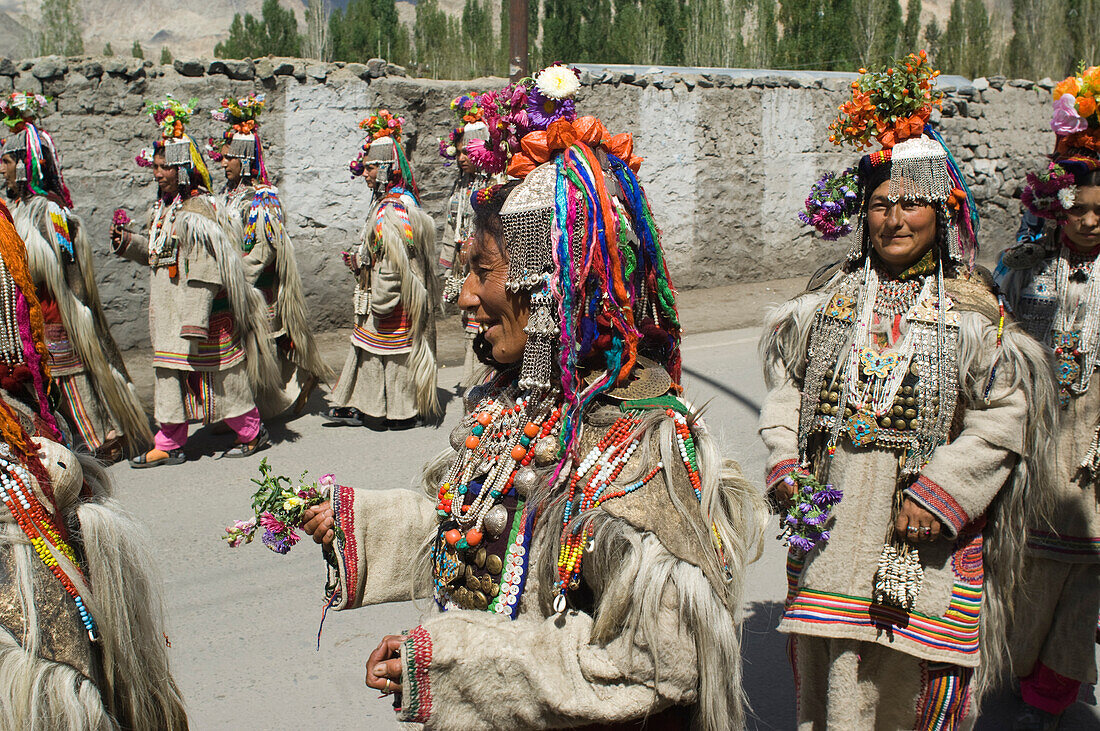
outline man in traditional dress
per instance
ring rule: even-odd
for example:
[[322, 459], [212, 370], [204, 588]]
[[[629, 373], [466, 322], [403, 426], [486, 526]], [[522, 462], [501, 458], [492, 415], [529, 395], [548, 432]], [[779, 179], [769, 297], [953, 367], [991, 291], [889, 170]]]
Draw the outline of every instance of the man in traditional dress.
[[[440, 264], [444, 272], [443, 304], [456, 304], [469, 267], [463, 252], [472, 231], [473, 213], [471, 198], [474, 193], [496, 182], [505, 182], [505, 175], [492, 176], [473, 163], [468, 146], [473, 140], [488, 141], [489, 129], [482, 119], [483, 114], [476, 95], [466, 94], [452, 99], [451, 108], [457, 119], [457, 125], [450, 133], [448, 139], [440, 141], [440, 156], [444, 158], [446, 165], [455, 164], [458, 174], [453, 185], [447, 211], [446, 239], [440, 258]], [[478, 325], [463, 310], [462, 321], [464, 336], [465, 354], [461, 387], [468, 388], [472, 383], [478, 364], [472, 346], [478, 332]]]
[[246, 457], [269, 445], [269, 437], [254, 402], [254, 394], [264, 388], [278, 388], [278, 365], [270, 336], [269, 317], [262, 295], [247, 282], [239, 245], [209, 191], [209, 174], [198, 148], [182, 128], [193, 112], [193, 106], [168, 97], [167, 101], [148, 105], [146, 110], [163, 129], [153, 150], [144, 150], [138, 159], [152, 168], [160, 192], [151, 212], [148, 239], [118, 224], [111, 230], [116, 254], [150, 267], [150, 330], [154, 351], [155, 387], [155, 417], [160, 426], [152, 450], [130, 461], [134, 468], [181, 464], [186, 458], [182, 449], [188, 438], [188, 420], [197, 419], [206, 424], [223, 420], [236, 433], [237, 442], [221, 456]]
[[153, 561], [141, 528], [113, 502], [106, 474], [93, 457], [79, 456], [64, 446], [58, 415], [50, 410], [47, 394], [49, 379], [45, 323], [23, 248], [6, 207], [0, 204], [0, 381], [0, 729], [131, 729], [135, 731], [180, 731], [188, 725], [178, 689], [169, 670], [158, 581], [148, 573]]
[[279, 357], [282, 387], [275, 391], [263, 390], [257, 396], [260, 413], [265, 419], [291, 409], [294, 415], [300, 415], [319, 379], [328, 378], [329, 370], [322, 361], [310, 328], [293, 244], [285, 226], [285, 219], [278, 191], [269, 181], [257, 119], [264, 109], [264, 96], [253, 94], [247, 97], [222, 99], [220, 110], [211, 113], [215, 118], [230, 124], [217, 151], [226, 179], [226, 187], [222, 194], [223, 204], [236, 225], [242, 226], [240, 237], [247, 281], [263, 293], [271, 318], [271, 333]]
[[[1056, 728], [1063, 713], [1077, 700], [1080, 685], [1096, 683], [1095, 640], [1100, 609], [1100, 372], [1097, 367], [1100, 344], [1100, 135], [1094, 99], [1100, 84], [1087, 93], [1085, 79], [1073, 76], [1056, 86], [1055, 103], [1070, 107], [1084, 124], [1068, 130], [1056, 116], [1052, 125], [1058, 136], [1050, 167], [1031, 176], [1021, 199], [1039, 222], [1051, 222], [1044, 234], [1032, 241], [1020, 240], [1003, 253], [998, 271], [1002, 289], [1015, 315], [1033, 336], [1053, 351], [1061, 398], [1054, 505], [1046, 519], [1031, 522], [1028, 532], [1025, 571], [1017, 601], [1018, 609], [1010, 638], [1014, 672], [1020, 679], [1020, 692], [1025, 705], [1012, 727], [1020, 731], [1043, 731]], [[1091, 67], [1082, 76], [1100, 82], [1100, 67]], [[1079, 109], [1078, 92], [1086, 104]]]
[[123, 458], [126, 452], [141, 453], [152, 441], [152, 433], [106, 320], [95, 279], [94, 260], [82, 220], [73, 212], [70, 194], [63, 178], [58, 151], [52, 138], [36, 121], [45, 111], [46, 98], [27, 92], [13, 92], [0, 105], [10, 132], [0, 151], [0, 171], [4, 175], [16, 227], [26, 246], [30, 269], [45, 316], [50, 371], [59, 388], [63, 413], [74, 430], [74, 444], [85, 446], [103, 460], [113, 462]]
[[[772, 313], [761, 345], [769, 393], [760, 416], [760, 433], [769, 451], [767, 485], [788, 544], [788, 594], [779, 630], [789, 633], [800, 729], [957, 729], [970, 727], [983, 694], [997, 682], [1006, 663], [1005, 642], [1014, 590], [1022, 559], [1022, 527], [1049, 491], [1049, 439], [1056, 406], [1046, 354], [1003, 311], [985, 273], [975, 269], [977, 217], [967, 187], [938, 133], [924, 125], [938, 97], [925, 55], [911, 55], [891, 68], [861, 76], [833, 129], [835, 142], [850, 141], [862, 150], [875, 137], [886, 149], [863, 156], [857, 171], [827, 176], [815, 184], [803, 217], [829, 239], [854, 231], [847, 259], [818, 273], [806, 292]], [[914, 110], [904, 99], [928, 100]]]
[[362, 153], [351, 163], [352, 175], [365, 177], [374, 195], [360, 245], [343, 256], [356, 279], [354, 300], [355, 322], [350, 351], [331, 399], [334, 404], [325, 415], [333, 423], [388, 429], [404, 429], [415, 425], [417, 418], [434, 419], [442, 415], [436, 392], [435, 315], [439, 301], [439, 287], [431, 266], [435, 256], [433, 220], [419, 208], [417, 189], [400, 143], [403, 119], [395, 117], [385, 109], [359, 123], [369, 134]]

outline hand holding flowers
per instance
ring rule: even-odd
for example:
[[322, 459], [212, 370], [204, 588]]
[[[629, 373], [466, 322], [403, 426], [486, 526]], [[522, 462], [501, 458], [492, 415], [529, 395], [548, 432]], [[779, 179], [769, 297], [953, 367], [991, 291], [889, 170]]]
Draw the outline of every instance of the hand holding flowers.
[[785, 476], [784, 481], [793, 494], [789, 502], [789, 506], [780, 518], [781, 532], [777, 539], [783, 540], [785, 545], [791, 546], [805, 553], [826, 542], [831, 535], [824, 527], [830, 516], [832, 508], [841, 501], [842, 493], [832, 485], [820, 483], [813, 475], [801, 470], [797, 470]]
[[253, 517], [244, 521], [239, 520], [225, 529], [226, 535], [222, 536], [232, 548], [251, 542], [258, 530], [263, 529], [261, 541], [273, 551], [285, 555], [300, 539], [297, 529], [302, 525], [303, 514], [307, 509], [324, 501], [325, 492], [335, 485], [334, 475], [330, 474], [323, 475], [316, 483], [306, 483], [304, 472], [297, 487], [293, 487], [290, 478], [274, 474], [265, 457], [259, 465], [261, 479], [251, 480], [259, 486], [252, 499]]

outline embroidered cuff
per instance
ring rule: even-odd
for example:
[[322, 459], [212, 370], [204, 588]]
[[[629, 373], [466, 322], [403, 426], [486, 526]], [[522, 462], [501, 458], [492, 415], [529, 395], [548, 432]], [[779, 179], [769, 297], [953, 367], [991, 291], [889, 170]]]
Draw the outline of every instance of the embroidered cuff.
[[334, 516], [334, 526], [335, 538], [332, 545], [334, 564], [332, 568], [336, 576], [329, 579], [326, 598], [335, 611], [357, 606], [359, 600], [358, 593], [360, 564], [354, 520], [354, 488], [337, 485], [332, 488], [329, 496]]
[[111, 241], [113, 252], [117, 255], [123, 256], [132, 239], [132, 233], [124, 229], [123, 229], [118, 238]]
[[189, 325], [185, 325], [180, 328], [180, 338], [190, 339], [203, 340], [208, 338], [209, 332], [207, 327]]
[[798, 461], [794, 458], [781, 461], [771, 468], [767, 475], [765, 485], [769, 489], [779, 481], [798, 469]]
[[916, 501], [923, 507], [934, 514], [946, 527], [952, 538], [966, 525], [970, 522], [970, 518], [960, 505], [940, 486], [922, 474], [905, 492], [906, 496]]
[[432, 708], [432, 696], [429, 675], [429, 668], [432, 657], [432, 642], [430, 633], [422, 626], [418, 626], [409, 632], [402, 651], [403, 666], [402, 671], [402, 706], [397, 709], [399, 719], [404, 722], [426, 723], [430, 719]]

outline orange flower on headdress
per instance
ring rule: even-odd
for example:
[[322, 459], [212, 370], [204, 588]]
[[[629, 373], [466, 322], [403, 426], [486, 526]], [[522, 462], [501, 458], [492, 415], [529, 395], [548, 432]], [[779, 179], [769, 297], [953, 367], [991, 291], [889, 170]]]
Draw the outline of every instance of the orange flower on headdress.
[[1082, 117], [1087, 118], [1095, 114], [1097, 110], [1097, 104], [1095, 98], [1091, 96], [1080, 96], [1076, 98], [1078, 114]]
[[1070, 76], [1055, 86], [1053, 93], [1054, 99], [1060, 99], [1063, 95], [1068, 94], [1076, 97], [1080, 91], [1080, 86], [1075, 76]]

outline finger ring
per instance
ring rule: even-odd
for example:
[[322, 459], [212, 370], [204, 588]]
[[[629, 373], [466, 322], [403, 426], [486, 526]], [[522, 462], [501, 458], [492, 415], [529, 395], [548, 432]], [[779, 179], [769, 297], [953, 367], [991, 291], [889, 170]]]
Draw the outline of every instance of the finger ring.
[[907, 528], [907, 532], [910, 533], [916, 533], [918, 532], [918, 528], [911, 526]]
[[931, 528], [929, 527], [925, 527], [921, 529], [921, 531], [924, 536], [929, 536], [931, 533]]
[[386, 693], [390, 692], [389, 689], [390, 689], [391, 681], [389, 678], [386, 678], [386, 683], [383, 692]]

